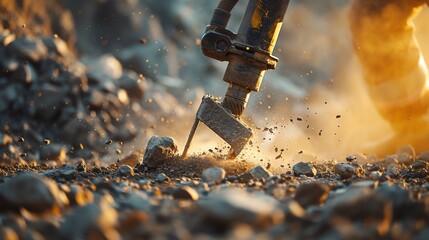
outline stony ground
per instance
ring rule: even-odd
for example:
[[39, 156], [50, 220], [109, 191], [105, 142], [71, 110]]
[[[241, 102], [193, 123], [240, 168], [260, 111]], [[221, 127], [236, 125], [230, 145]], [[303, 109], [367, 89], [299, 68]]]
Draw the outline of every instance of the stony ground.
[[[360, 164], [366, 160], [363, 155], [351, 156], [339, 163], [332, 162], [321, 164], [300, 162], [280, 174], [274, 174], [267, 168], [242, 161], [192, 157], [182, 161], [178, 157], [162, 158], [162, 153], [151, 159], [150, 152], [146, 151], [141, 164], [142, 154], [136, 153], [133, 159], [128, 158], [106, 167], [87, 165], [83, 162], [53, 168], [46, 165], [1, 165], [0, 170], [0, 217], [1, 225], [0, 232], [3, 239], [216, 239], [427, 239], [429, 235], [429, 153], [414, 156], [411, 147], [404, 147], [401, 152], [372, 163]], [[161, 144], [149, 147], [166, 148]]]

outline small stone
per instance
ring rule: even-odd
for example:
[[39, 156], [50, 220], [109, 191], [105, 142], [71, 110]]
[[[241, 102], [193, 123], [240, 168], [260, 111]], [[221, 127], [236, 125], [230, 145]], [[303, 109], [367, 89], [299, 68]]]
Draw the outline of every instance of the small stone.
[[128, 165], [122, 165], [118, 168], [117, 172], [120, 176], [127, 177], [135, 176], [134, 175], [134, 169]]
[[200, 203], [200, 208], [196, 217], [202, 221], [201, 224], [210, 224], [212, 221], [227, 227], [233, 224], [237, 224], [244, 223], [256, 228], [266, 228], [281, 223], [284, 219], [284, 213], [280, 209], [277, 201], [273, 198], [267, 195], [259, 193], [249, 193], [242, 189], [236, 189], [231, 188], [227, 189], [223, 189], [219, 191], [211, 192], [205, 200]]
[[352, 155], [346, 157], [346, 161], [351, 162], [355, 160], [356, 160], [356, 156]]
[[393, 178], [397, 178], [399, 175], [399, 170], [393, 165], [391, 165], [387, 167], [385, 174], [390, 177]]
[[316, 169], [312, 164], [303, 162], [299, 162], [293, 166], [294, 175], [297, 176], [304, 175], [309, 177], [313, 177], [317, 174], [317, 170]]
[[183, 186], [183, 187], [176, 189], [173, 193], [173, 197], [176, 199], [187, 200], [196, 201], [199, 199], [199, 195], [197, 191], [191, 187], [189, 186]]
[[50, 144], [52, 145], [47, 145], [42, 147], [40, 150], [40, 160], [43, 161], [58, 161], [62, 162], [65, 160], [66, 156], [67, 149], [62, 145], [58, 144]]
[[264, 167], [262, 166], [258, 166], [254, 168], [249, 172], [251, 173], [254, 178], [259, 179], [265, 179], [270, 177], [274, 175], [268, 170]]
[[350, 178], [355, 175], [357, 174], [356, 168], [349, 164], [342, 163], [335, 165], [335, 173], [336, 173], [341, 176], [342, 179], [346, 179]]
[[12, 137], [8, 136], [10, 135], [0, 133], [0, 147], [4, 147], [12, 143], [13, 143], [13, 141]]
[[429, 162], [429, 151], [425, 151], [427, 152], [422, 152], [417, 158], [417, 159], [425, 162]]
[[93, 193], [90, 191], [78, 185], [73, 184], [73, 185], [70, 186], [70, 191], [66, 193], [71, 205], [83, 206], [93, 201], [94, 197]]
[[371, 179], [377, 180], [381, 178], [380, 177], [383, 175], [378, 171], [371, 171], [370, 174]]
[[423, 169], [427, 167], [427, 162], [425, 162], [421, 160], [417, 160], [417, 161], [413, 163], [412, 167], [414, 168], [412, 169]]
[[162, 183], [166, 182], [170, 182], [170, 178], [165, 174], [163, 173], [161, 173], [157, 175], [156, 180], [157, 182]]
[[312, 205], [317, 205], [321, 204], [325, 202], [328, 196], [329, 191], [329, 187], [326, 186], [316, 182], [312, 182], [310, 183], [306, 183], [302, 184], [297, 188], [295, 196], [295, 200], [303, 207], [306, 208]]
[[373, 164], [369, 169], [370, 172], [375, 171], [381, 171], [381, 167], [377, 164]]
[[396, 156], [388, 156], [384, 158], [383, 162], [387, 165], [397, 164], [398, 162], [398, 160]]
[[225, 178], [226, 172], [223, 168], [215, 167], [211, 167], [213, 168], [208, 168], [204, 170], [203, 171], [202, 176], [202, 180], [205, 182], [212, 182], [219, 183]]
[[77, 166], [76, 170], [80, 172], [86, 172], [87, 168], [87, 167], [84, 161], [81, 161]]
[[398, 149], [397, 153], [398, 161], [399, 163], [406, 164], [412, 164], [415, 160], [416, 154], [414, 148], [410, 145], [405, 145]]
[[21, 66], [20, 64], [14, 73], [13, 73], [12, 77], [13, 81], [17, 82], [18, 83], [30, 84], [32, 82], [36, 79], [37, 79], [37, 74], [35, 69], [29, 64], [21, 64]]
[[166, 159], [174, 157], [178, 153], [178, 148], [173, 139], [169, 137], [161, 137], [154, 135], [149, 141], [143, 157], [143, 163], [148, 165], [147, 166], [151, 168], [155, 168], [162, 164]]

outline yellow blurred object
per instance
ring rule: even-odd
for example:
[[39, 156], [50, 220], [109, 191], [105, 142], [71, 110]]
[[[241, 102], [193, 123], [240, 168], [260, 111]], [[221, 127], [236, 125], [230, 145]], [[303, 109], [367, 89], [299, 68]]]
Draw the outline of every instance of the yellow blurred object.
[[414, 34], [415, 29], [412, 20], [421, 9], [425, 2], [421, 0], [410, 1], [406, 0], [382, 0], [377, 2], [365, 0], [355, 0], [352, 6], [350, 14], [350, 25], [355, 51], [363, 67], [366, 86], [370, 97], [381, 116], [390, 123], [395, 133], [371, 147], [371, 151], [384, 154], [393, 153], [395, 149], [405, 144], [411, 144], [418, 150], [429, 150], [429, 110], [429, 83], [428, 70]]

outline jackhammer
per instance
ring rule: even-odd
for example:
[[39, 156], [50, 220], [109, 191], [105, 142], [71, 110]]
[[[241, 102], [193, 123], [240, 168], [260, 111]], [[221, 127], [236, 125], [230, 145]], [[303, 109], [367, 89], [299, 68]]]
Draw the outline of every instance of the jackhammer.
[[231, 146], [230, 158], [235, 158], [243, 149], [253, 135], [252, 129], [241, 122], [240, 118], [246, 107], [251, 91], [258, 91], [266, 70], [275, 69], [278, 59], [272, 55], [282, 24], [290, 0], [250, 0], [238, 31], [236, 34], [227, 29], [232, 10], [239, 0], [221, 0], [214, 12], [210, 23], [207, 27], [201, 41], [202, 52], [206, 56], [221, 61], [229, 61], [223, 80], [229, 84], [228, 88], [222, 102], [210, 95], [204, 95], [182, 155], [182, 159], [186, 158], [187, 153], [200, 120]]

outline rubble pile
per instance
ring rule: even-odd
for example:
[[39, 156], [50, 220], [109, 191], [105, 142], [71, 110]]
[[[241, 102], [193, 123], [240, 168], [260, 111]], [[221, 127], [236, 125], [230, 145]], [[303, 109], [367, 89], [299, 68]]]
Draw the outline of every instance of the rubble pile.
[[[310, 176], [298, 172], [304, 163], [297, 163], [298, 167], [276, 174], [262, 166], [255, 166], [250, 169], [250, 164], [233, 161], [216, 162], [219, 166], [210, 166], [208, 159], [199, 159], [183, 161], [177, 158], [166, 160], [155, 168], [151, 168], [144, 163], [134, 166], [112, 164], [106, 167], [88, 166], [83, 162], [79, 164], [66, 164], [59, 168], [52, 168], [44, 166], [31, 167], [22, 165], [0, 166], [0, 221], [2, 225], [0, 232], [3, 238], [12, 239], [34, 238], [55, 239], [192, 239], [196, 238], [253, 239], [427, 239], [429, 232], [429, 159], [427, 153], [417, 156], [409, 156], [407, 164], [398, 162], [400, 153], [371, 163], [358, 162], [352, 157], [341, 163], [311, 163], [312, 168], [317, 169], [317, 174]], [[390, 174], [395, 167], [395, 175]], [[351, 168], [360, 170], [352, 172]]]
[[137, 134], [138, 129], [134, 126], [133, 117], [141, 114], [141, 107], [146, 84], [144, 78], [131, 71], [124, 70], [119, 62], [113, 56], [105, 55], [85, 65], [75, 58], [63, 40], [57, 36], [49, 36], [41, 38], [31, 37], [18, 37], [4, 29], [1, 33], [1, 43], [0, 102], [1, 126], [0, 135], [3, 139], [0, 149], [3, 160], [12, 159], [20, 159], [44, 161], [64, 161], [67, 156], [73, 156], [87, 158], [90, 151], [96, 151], [101, 155], [105, 150], [106, 142], [111, 141], [125, 142], [134, 138]]

